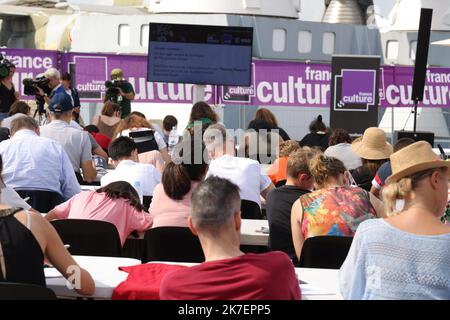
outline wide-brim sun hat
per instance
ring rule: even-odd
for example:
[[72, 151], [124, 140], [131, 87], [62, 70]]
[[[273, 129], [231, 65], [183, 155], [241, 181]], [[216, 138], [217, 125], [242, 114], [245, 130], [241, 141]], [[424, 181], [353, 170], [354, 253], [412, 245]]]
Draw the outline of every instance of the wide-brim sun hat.
[[393, 152], [393, 146], [387, 142], [385, 133], [383, 130], [376, 127], [371, 127], [366, 129], [361, 139], [352, 143], [352, 150], [359, 156], [364, 159], [371, 160], [377, 160], [388, 159]]
[[[446, 167], [450, 167], [450, 161], [444, 160], [434, 153], [430, 144], [425, 141], [419, 141], [408, 146], [394, 153], [390, 156], [392, 172], [392, 175], [386, 179], [386, 183], [397, 182], [403, 178], [408, 177], [416, 173], [432, 169]], [[447, 173], [450, 174], [450, 169]]]

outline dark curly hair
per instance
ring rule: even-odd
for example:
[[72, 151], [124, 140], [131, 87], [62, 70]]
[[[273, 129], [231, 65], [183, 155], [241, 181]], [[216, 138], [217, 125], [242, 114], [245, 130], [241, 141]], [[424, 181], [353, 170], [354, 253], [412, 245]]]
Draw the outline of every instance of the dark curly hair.
[[334, 129], [330, 137], [329, 138], [329, 146], [333, 146], [342, 143], [351, 143], [352, 141], [350, 136], [348, 132], [345, 130], [341, 128], [336, 128], [338, 129]]

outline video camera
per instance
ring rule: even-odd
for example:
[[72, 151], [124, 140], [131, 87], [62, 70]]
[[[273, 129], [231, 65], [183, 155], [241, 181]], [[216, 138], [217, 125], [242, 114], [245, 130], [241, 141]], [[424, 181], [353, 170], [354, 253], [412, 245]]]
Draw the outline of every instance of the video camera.
[[52, 90], [48, 85], [50, 80], [41, 74], [34, 79], [30, 78], [25, 78], [22, 82], [24, 86], [24, 94], [30, 96], [34, 95], [35, 97], [37, 108], [39, 114], [45, 114], [44, 104], [45, 106], [45, 101], [43, 96], [37, 94], [38, 92], [37, 88], [41, 88], [45, 94], [50, 95]]
[[112, 80], [114, 81], [106, 80], [105, 83], [106, 90], [105, 95], [109, 98], [107, 99], [113, 102], [118, 104], [119, 100], [122, 100], [118, 97], [122, 98], [119, 94], [119, 89], [122, 89], [123, 85], [127, 83], [127, 80]]
[[10, 69], [11, 67], [15, 67], [15, 65], [8, 60], [4, 58], [2, 54], [0, 54], [0, 80], [1, 80], [7, 77], [10, 73]]

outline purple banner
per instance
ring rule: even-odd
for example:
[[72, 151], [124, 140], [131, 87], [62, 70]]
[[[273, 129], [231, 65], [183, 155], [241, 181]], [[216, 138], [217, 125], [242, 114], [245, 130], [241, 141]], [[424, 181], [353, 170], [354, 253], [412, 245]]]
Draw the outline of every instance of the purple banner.
[[[399, 107], [410, 107], [414, 104], [411, 99], [414, 69], [413, 67], [389, 67], [383, 66], [380, 81], [380, 99], [382, 107], [396, 106]], [[427, 69], [423, 103], [419, 103], [419, 107], [433, 107], [450, 108], [450, 68], [439, 68], [436, 67]]]
[[[75, 84], [80, 93], [82, 102], [101, 102], [105, 90], [104, 81], [108, 79], [112, 68], [122, 68], [125, 78], [133, 84], [136, 94], [134, 102], [159, 103], [191, 103], [193, 96], [193, 84], [175, 84], [146, 82], [147, 56], [95, 54], [71, 53], [59, 53], [55, 51], [24, 49], [1, 49], [1, 53], [17, 66], [14, 84], [22, 93], [22, 79], [29, 77], [33, 77], [53, 66], [63, 71], [70, 71], [74, 76]], [[330, 107], [331, 66], [327, 64], [309, 64], [301, 62], [271, 61], [253, 60], [252, 85], [249, 87], [228, 86], [224, 87], [206, 86], [206, 98], [209, 103], [263, 105], [274, 105], [300, 107], [305, 106]], [[414, 67], [382, 66], [380, 76], [380, 106], [412, 107], [411, 98]], [[450, 68], [428, 68], [424, 93], [424, 101], [418, 106], [450, 108]], [[30, 101], [30, 96], [21, 98]]]
[[[134, 102], [171, 103], [191, 103], [193, 96], [193, 85], [189, 84], [172, 84], [147, 82], [147, 56], [117, 55], [85, 54], [78, 53], [69, 53], [62, 56], [62, 70], [71, 70], [71, 74], [75, 74], [74, 81], [76, 87], [79, 92], [81, 101], [98, 102], [102, 102], [105, 89], [104, 81], [108, 80], [112, 69], [119, 68], [123, 70], [124, 76], [133, 86], [136, 94]], [[215, 87], [208, 85], [205, 90], [206, 100], [210, 103], [215, 103], [214, 96]]]
[[[323, 107], [329, 107], [331, 75], [331, 64], [308, 64], [300, 62], [281, 62], [254, 60], [254, 83], [252, 87], [228, 87], [219, 90], [220, 103], [229, 104], [269, 105]], [[413, 103], [410, 98], [411, 97], [414, 68], [398, 66], [382, 66], [380, 71], [380, 107], [411, 107]], [[424, 101], [419, 103], [419, 107], [431, 107], [450, 108], [450, 68], [428, 68], [424, 94]]]
[[22, 100], [34, 100], [34, 97], [26, 96], [23, 95], [23, 88], [22, 81], [26, 78], [33, 78], [44, 72], [49, 68], [54, 67], [58, 67], [58, 52], [54, 51], [27, 49], [1, 49], [0, 52], [2, 55], [16, 66], [16, 72], [13, 78], [13, 82], [16, 89], [20, 94]]

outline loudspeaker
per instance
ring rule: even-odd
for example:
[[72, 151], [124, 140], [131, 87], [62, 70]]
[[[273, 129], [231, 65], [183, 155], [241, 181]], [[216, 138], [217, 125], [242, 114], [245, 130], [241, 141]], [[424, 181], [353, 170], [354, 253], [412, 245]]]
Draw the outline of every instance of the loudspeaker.
[[426, 75], [426, 68], [428, 56], [430, 38], [430, 34], [432, 18], [433, 9], [423, 8], [421, 9], [420, 24], [418, 34], [415, 63], [412, 97], [412, 101], [423, 101], [424, 88]]
[[426, 141], [431, 144], [432, 147], [434, 147], [434, 138], [435, 134], [432, 132], [425, 132], [415, 131], [417, 132], [409, 131], [395, 131], [396, 137], [395, 142], [402, 138], [410, 138], [416, 141]]

